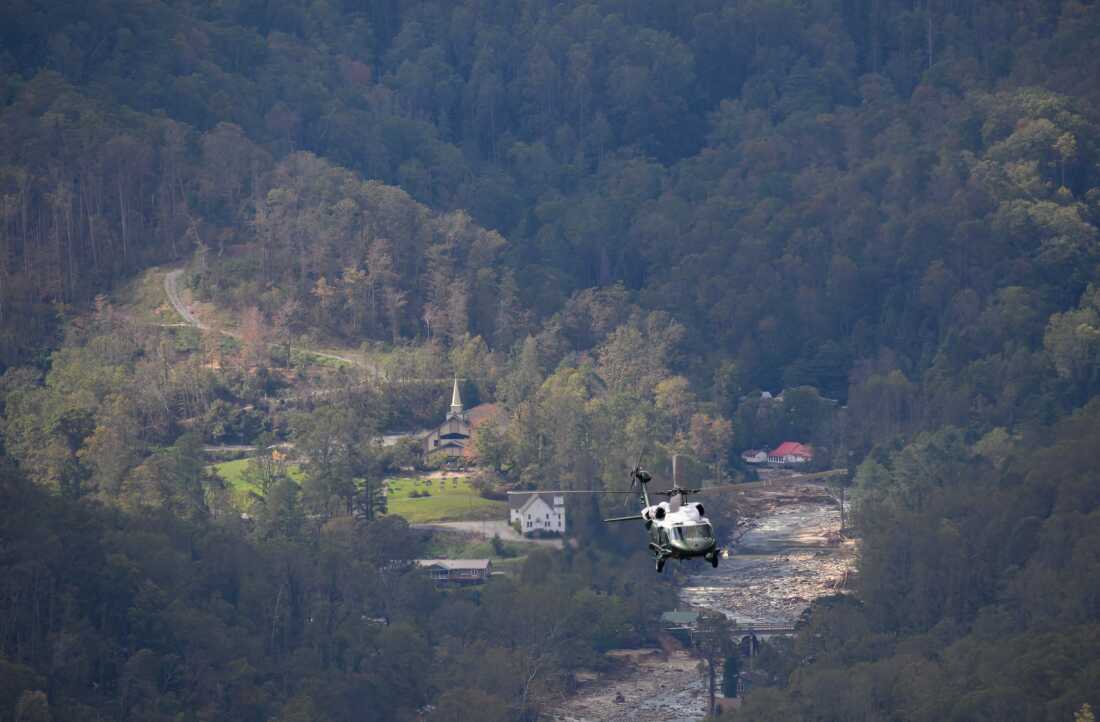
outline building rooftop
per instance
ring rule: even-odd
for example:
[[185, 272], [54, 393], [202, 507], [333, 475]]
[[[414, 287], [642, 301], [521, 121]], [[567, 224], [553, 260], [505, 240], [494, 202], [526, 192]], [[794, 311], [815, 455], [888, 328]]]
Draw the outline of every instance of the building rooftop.
[[813, 453], [812, 449], [798, 442], [786, 441], [768, 454], [771, 456], [788, 456], [786, 455], [803, 456], [809, 458], [813, 458]]
[[665, 612], [661, 615], [661, 621], [667, 623], [683, 625], [693, 624], [698, 621], [699, 613], [688, 611], [681, 611], [677, 610]]
[[508, 494], [509, 505], [510, 509], [521, 509], [535, 498], [540, 498], [550, 507], [554, 507], [554, 497], [559, 495], [552, 492], [510, 492]]
[[449, 570], [468, 569], [474, 569], [487, 570], [491, 564], [491, 560], [487, 559], [423, 559], [414, 561], [418, 567], [427, 567], [438, 566]]

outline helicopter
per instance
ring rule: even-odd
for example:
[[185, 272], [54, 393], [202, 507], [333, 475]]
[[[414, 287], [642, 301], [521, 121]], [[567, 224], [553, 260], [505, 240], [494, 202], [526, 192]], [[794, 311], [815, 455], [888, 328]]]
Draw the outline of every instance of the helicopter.
[[631, 491], [596, 491], [572, 490], [513, 491], [512, 494], [532, 494], [543, 493], [566, 494], [639, 494], [640, 513], [634, 515], [604, 519], [607, 523], [634, 521], [643, 522], [649, 538], [648, 547], [655, 557], [655, 568], [658, 573], [662, 573], [667, 559], [686, 559], [702, 557], [714, 567], [718, 566], [720, 554], [713, 529], [701, 503], [686, 503], [687, 496], [710, 490], [682, 488], [674, 482], [672, 488], [653, 492], [655, 496], [665, 496], [668, 500], [652, 503], [647, 486], [652, 480], [652, 474], [639, 466], [635, 466], [631, 473]]

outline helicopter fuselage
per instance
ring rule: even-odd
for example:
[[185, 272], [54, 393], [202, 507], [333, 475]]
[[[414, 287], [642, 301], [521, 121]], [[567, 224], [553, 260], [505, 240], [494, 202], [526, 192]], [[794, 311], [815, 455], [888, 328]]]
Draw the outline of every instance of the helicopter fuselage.
[[702, 512], [702, 506], [694, 503], [682, 504], [674, 510], [670, 502], [661, 502], [642, 509], [642, 515], [650, 540], [650, 547], [658, 558], [673, 558], [682, 559], [708, 556], [716, 551], [716, 541], [712, 526]]

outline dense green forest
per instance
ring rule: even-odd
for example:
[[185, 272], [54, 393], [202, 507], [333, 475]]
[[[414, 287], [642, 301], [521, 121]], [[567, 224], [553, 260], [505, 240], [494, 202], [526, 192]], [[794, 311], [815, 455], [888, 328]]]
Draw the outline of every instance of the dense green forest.
[[[644, 558], [609, 562], [603, 551], [530, 556], [519, 574], [482, 594], [443, 594], [390, 563], [414, 557], [423, 541], [391, 516], [378, 518], [377, 485], [402, 460], [372, 439], [381, 431], [423, 427], [443, 412], [439, 378], [457, 375], [470, 401], [498, 401], [512, 421], [478, 440], [494, 480], [585, 487], [622, 483], [622, 471], [645, 445], [660, 467], [671, 452], [692, 452], [700, 479], [738, 477], [740, 450], [798, 438], [814, 442], [820, 465], [850, 467], [862, 553], [855, 595], [818, 602], [787, 654], [775, 654], [772, 688], [754, 690], [738, 718], [744, 719], [1069, 719], [1086, 701], [1100, 709], [1100, 4], [1082, 0], [649, 0], [593, 2], [10, 2], [0, 5], [0, 719], [535, 719], [594, 651], [649, 638], [672, 589], [638, 590]], [[194, 296], [242, 319], [240, 342], [151, 322], [114, 299], [152, 265], [183, 264]], [[221, 481], [207, 471], [202, 444], [291, 441], [307, 452], [303, 481], [255, 467], [261, 485], [252, 520], [242, 522]], [[385, 374], [292, 363], [291, 343], [358, 348], [384, 359]], [[607, 556], [626, 559], [630, 549], [602, 537]], [[591, 539], [591, 508], [577, 533]]]

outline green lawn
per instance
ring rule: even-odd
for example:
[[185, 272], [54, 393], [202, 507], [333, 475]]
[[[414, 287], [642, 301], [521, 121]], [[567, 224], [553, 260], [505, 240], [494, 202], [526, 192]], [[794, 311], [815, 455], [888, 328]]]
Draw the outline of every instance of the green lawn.
[[[507, 506], [505, 502], [484, 499], [475, 492], [464, 477], [449, 477], [441, 479], [402, 478], [389, 480], [388, 513], [402, 516], [411, 523], [423, 523], [443, 521], [499, 520], [507, 518]], [[222, 477], [230, 491], [235, 504], [243, 509], [249, 508], [249, 494], [259, 490], [244, 479], [244, 474], [250, 459], [246, 458], [214, 464], [207, 467]], [[287, 468], [292, 479], [299, 482], [304, 479], [299, 465], [291, 464]], [[428, 496], [414, 498], [412, 494], [428, 492]]]
[[433, 531], [422, 553], [425, 558], [475, 559], [482, 558], [492, 558], [495, 565], [501, 562], [524, 559], [531, 548], [529, 544], [510, 541], [501, 541], [499, 548], [494, 546], [491, 540], [476, 537], [463, 533], [443, 531]]
[[[244, 473], [250, 460], [246, 458], [211, 465], [207, 468], [213, 471], [224, 480], [231, 493], [234, 503], [241, 508], [247, 508], [250, 493], [258, 492], [257, 488], [244, 479]], [[304, 477], [298, 464], [290, 464], [287, 468], [290, 477], [300, 483]]]
[[[448, 477], [439, 479], [425, 480], [413, 478], [390, 479], [387, 512], [405, 517], [410, 523], [423, 523], [439, 521], [459, 521], [507, 518], [507, 506], [506, 502], [483, 499], [470, 487], [465, 477]], [[417, 498], [412, 497], [413, 492], [426, 492], [429, 496]]]

